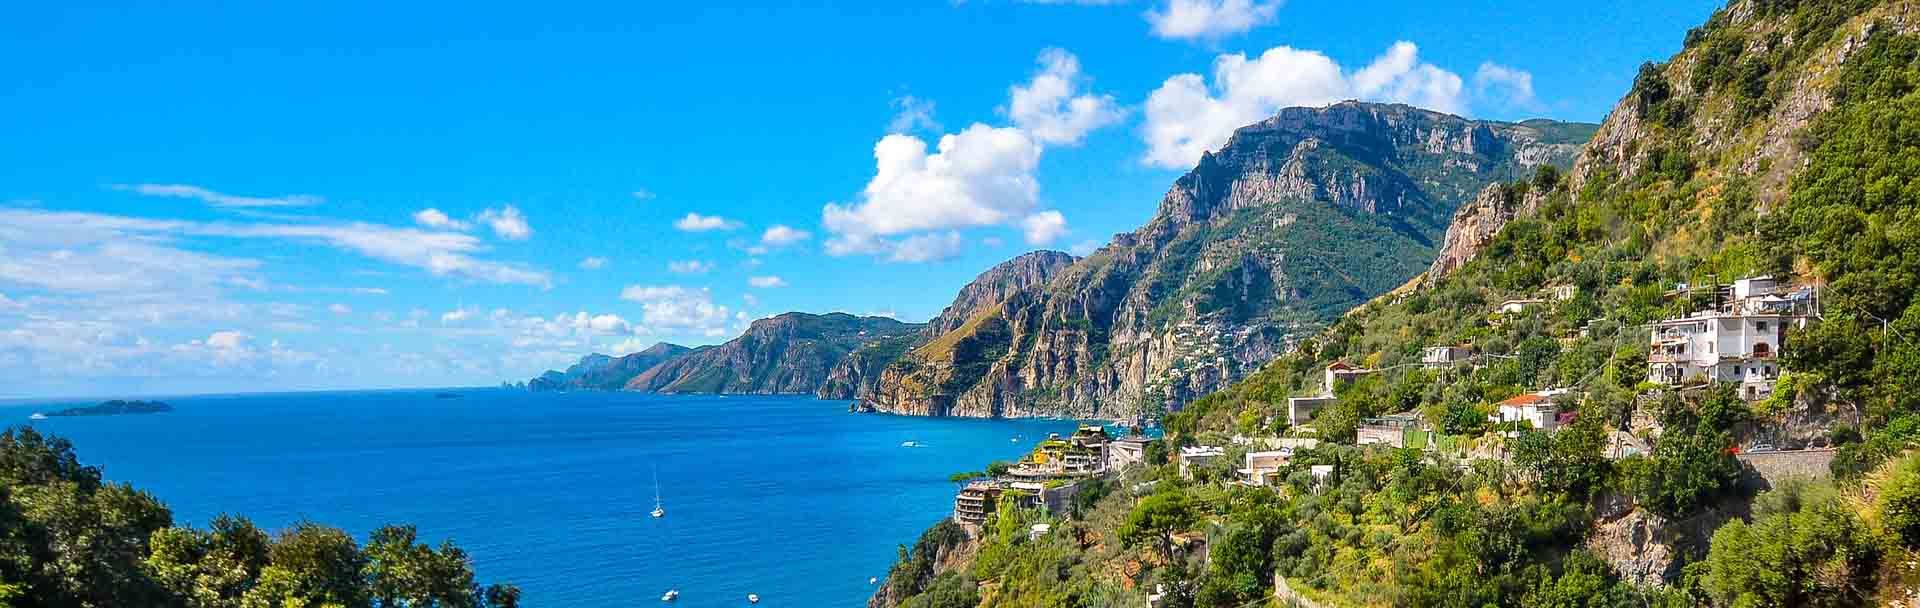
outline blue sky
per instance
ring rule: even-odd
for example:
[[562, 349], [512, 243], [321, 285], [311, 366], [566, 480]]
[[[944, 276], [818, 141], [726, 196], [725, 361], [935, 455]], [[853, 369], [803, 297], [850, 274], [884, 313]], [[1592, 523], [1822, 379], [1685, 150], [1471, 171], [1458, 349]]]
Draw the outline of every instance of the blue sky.
[[1211, 0], [967, 2], [468, 4], [433, 7], [350, 2], [304, 7], [266, 3], [117, 6], [51, 2], [15, 8], [0, 32], [0, 300], [0, 396], [96, 395], [489, 384], [528, 376], [593, 351], [616, 353], [664, 340], [690, 345], [725, 341], [752, 319], [790, 310], [888, 314], [918, 322], [938, 312], [962, 283], [993, 263], [1035, 248], [1087, 250], [1143, 223], [1181, 170], [1237, 127], [1288, 105], [1317, 105], [1348, 98], [1407, 102], [1479, 118], [1602, 120], [1643, 61], [1668, 57], [1717, 2], [1676, 1], [1524, 6], [1486, 0], [1450, 3]]

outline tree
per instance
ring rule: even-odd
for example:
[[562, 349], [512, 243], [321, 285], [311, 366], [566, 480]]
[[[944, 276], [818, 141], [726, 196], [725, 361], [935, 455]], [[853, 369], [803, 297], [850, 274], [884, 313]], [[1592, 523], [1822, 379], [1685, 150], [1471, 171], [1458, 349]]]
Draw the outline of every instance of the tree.
[[1129, 514], [1119, 530], [1121, 540], [1131, 546], [1137, 546], [1148, 541], [1156, 541], [1161, 552], [1165, 555], [1172, 555], [1173, 534], [1188, 529], [1197, 518], [1189, 498], [1184, 492], [1176, 490], [1151, 495], [1141, 501]]

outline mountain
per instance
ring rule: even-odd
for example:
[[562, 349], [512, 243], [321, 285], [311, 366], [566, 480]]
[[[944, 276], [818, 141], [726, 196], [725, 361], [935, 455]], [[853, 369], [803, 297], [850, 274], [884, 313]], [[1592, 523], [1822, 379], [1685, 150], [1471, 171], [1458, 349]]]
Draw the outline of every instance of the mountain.
[[826, 383], [830, 372], [850, 353], [869, 343], [896, 339], [916, 333], [922, 326], [884, 317], [859, 317], [845, 313], [815, 314], [792, 312], [754, 321], [742, 335], [721, 345], [700, 347], [680, 354], [640, 372], [626, 381], [623, 390], [665, 393], [778, 394], [813, 394]]
[[817, 395], [824, 399], [855, 399], [869, 396], [886, 366], [898, 360], [909, 351], [959, 328], [976, 315], [998, 306], [1014, 293], [1045, 283], [1078, 259], [1068, 254], [1055, 251], [1036, 251], [1021, 255], [988, 269], [962, 288], [951, 304], [917, 332], [872, 342], [853, 352], [834, 369]]
[[1169, 190], [1150, 223], [1039, 281], [1012, 289], [969, 289], [992, 298], [963, 297], [927, 330], [938, 333], [886, 366], [859, 396], [861, 409], [915, 415], [992, 417], [1033, 416], [1125, 418], [1172, 409], [1236, 380], [1350, 308], [1413, 278], [1430, 263], [1452, 214], [1489, 184], [1529, 175], [1540, 165], [1566, 166], [1595, 126], [1539, 120], [1522, 123], [1475, 121], [1406, 106], [1348, 102], [1321, 108], [1292, 108], [1237, 131], [1222, 149], [1207, 154]]
[[558, 391], [576, 388], [575, 383], [585, 374], [604, 367], [613, 361], [613, 356], [597, 353], [593, 353], [582, 357], [580, 361], [562, 371], [550, 370], [528, 381], [527, 388], [533, 391]]
[[540, 377], [528, 382], [528, 389], [536, 391], [559, 390], [620, 390], [633, 377], [666, 361], [690, 351], [687, 347], [661, 342], [642, 351], [615, 358], [600, 354], [589, 354], [565, 372], [548, 372]]

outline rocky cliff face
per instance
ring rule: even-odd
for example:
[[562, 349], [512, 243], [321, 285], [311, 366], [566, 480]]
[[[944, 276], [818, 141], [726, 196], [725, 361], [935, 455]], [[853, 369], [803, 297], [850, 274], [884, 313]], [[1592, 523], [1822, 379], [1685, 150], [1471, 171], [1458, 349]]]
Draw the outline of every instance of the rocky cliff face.
[[1535, 213], [1546, 200], [1546, 191], [1537, 189], [1518, 189], [1502, 183], [1486, 187], [1473, 201], [1459, 209], [1447, 229], [1444, 239], [1434, 260], [1429, 266], [1423, 281], [1423, 286], [1431, 287], [1476, 256], [1483, 247], [1510, 222], [1517, 217]]
[[1057, 416], [1120, 418], [1172, 409], [1225, 385], [1290, 347], [1291, 342], [1357, 304], [1405, 282], [1427, 266], [1453, 212], [1489, 184], [1529, 175], [1541, 164], [1567, 165], [1592, 126], [1536, 121], [1521, 124], [1474, 121], [1404, 106], [1348, 102], [1318, 109], [1293, 108], [1239, 130], [1221, 150], [1209, 153], [1166, 194], [1153, 221], [1039, 283], [1010, 292], [995, 303], [929, 325], [941, 332], [885, 368], [859, 405], [868, 410], [932, 416]]
[[959, 328], [974, 316], [992, 310], [1018, 291], [1044, 284], [1075, 261], [1072, 255], [1055, 251], [1035, 251], [1003, 262], [983, 272], [961, 289], [953, 302], [915, 334], [896, 340], [874, 341], [853, 352], [834, 369], [818, 394], [822, 399], [854, 399], [869, 396], [879, 381], [886, 366], [900, 359], [906, 352]]
[[540, 377], [528, 382], [528, 388], [535, 391], [602, 390], [619, 390], [633, 377], [659, 364], [689, 351], [687, 347], [661, 342], [642, 351], [619, 357], [596, 354], [585, 356], [581, 361], [564, 372], [548, 372]]
[[632, 377], [624, 386], [626, 390], [671, 393], [781, 394], [813, 394], [826, 383], [830, 372], [851, 352], [870, 342], [899, 338], [917, 332], [921, 326], [882, 317], [858, 317], [842, 313], [825, 314], [787, 313], [753, 322], [743, 335], [721, 345], [698, 348], [666, 361]]

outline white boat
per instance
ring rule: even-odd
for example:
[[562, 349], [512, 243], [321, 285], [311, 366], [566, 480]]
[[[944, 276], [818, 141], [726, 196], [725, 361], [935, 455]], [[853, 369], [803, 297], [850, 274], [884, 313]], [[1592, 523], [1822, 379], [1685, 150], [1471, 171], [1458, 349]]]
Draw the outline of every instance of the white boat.
[[751, 593], [747, 595], [748, 602], [757, 604], [760, 600], [759, 596]]
[[912, 448], [922, 447], [922, 445], [916, 441], [910, 441], [906, 441], [900, 444], [901, 447]]
[[[656, 493], [655, 498], [656, 505], [650, 513], [653, 518], [663, 518], [666, 512], [663, 506], [659, 490], [659, 486], [656, 469], [654, 474], [654, 478]], [[669, 592], [677, 597], [677, 591]]]
[[870, 586], [871, 585], [877, 584], [878, 580], [877, 577], [870, 577], [869, 582]]
[[661, 597], [661, 601], [666, 602], [672, 602], [678, 599], [679, 593], [677, 590], [670, 590]]
[[30, 420], [46, 420], [49, 418], [45, 414], [36, 412], [29, 416]]

